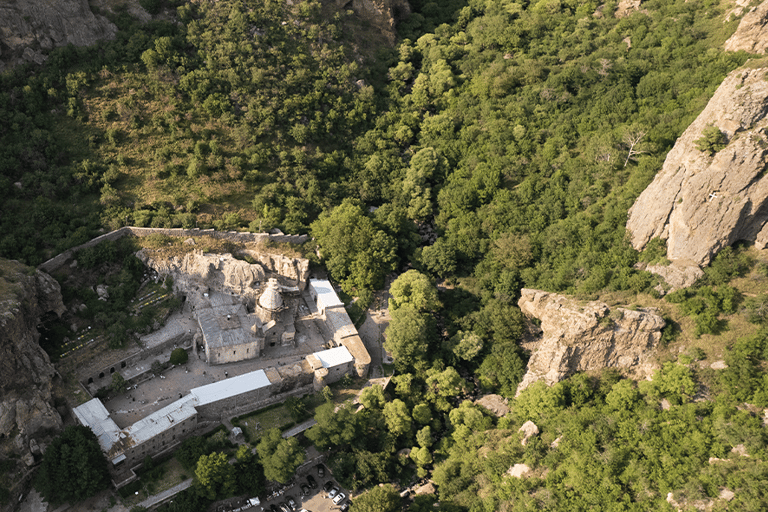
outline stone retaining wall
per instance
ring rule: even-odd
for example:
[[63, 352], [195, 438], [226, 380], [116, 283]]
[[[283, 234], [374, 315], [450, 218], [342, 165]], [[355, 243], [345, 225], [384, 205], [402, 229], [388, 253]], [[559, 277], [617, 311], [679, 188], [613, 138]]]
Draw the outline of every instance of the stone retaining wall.
[[37, 267], [50, 274], [59, 268], [72, 258], [77, 251], [97, 245], [105, 241], [114, 241], [130, 234], [140, 237], [148, 236], [154, 234], [160, 234], [173, 237], [196, 237], [207, 236], [218, 239], [241, 243], [255, 243], [263, 240], [281, 243], [291, 243], [300, 244], [309, 240], [309, 235], [293, 235], [228, 231], [217, 231], [213, 229], [203, 229], [195, 228], [191, 229], [177, 228], [147, 228], [127, 226], [99, 236], [85, 243], [70, 249], [52, 258]]

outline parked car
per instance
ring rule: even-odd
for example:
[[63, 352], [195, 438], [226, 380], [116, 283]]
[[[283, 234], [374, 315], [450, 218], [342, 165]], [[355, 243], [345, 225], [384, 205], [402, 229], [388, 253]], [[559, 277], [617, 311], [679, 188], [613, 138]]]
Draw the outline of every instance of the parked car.
[[290, 506], [291, 510], [295, 511], [297, 507], [295, 500], [292, 497], [288, 496], [287, 499], [287, 504]]
[[308, 495], [310, 491], [309, 487], [305, 484], [302, 484], [300, 488], [301, 488], [301, 495], [304, 496]]
[[339, 490], [339, 488], [335, 486], [329, 491], [328, 496], [328, 497], [332, 499], [338, 494]]
[[328, 481], [324, 484], [323, 489], [323, 491], [327, 493], [332, 489], [334, 485], [332, 481]]
[[323, 465], [322, 464], [318, 464], [316, 467], [317, 471], [319, 477], [322, 478], [325, 476], [325, 469]]
[[333, 499], [334, 504], [338, 505], [339, 504], [346, 498], [346, 496], [343, 492], [339, 492]]
[[276, 504], [271, 504], [270, 507], [270, 512], [281, 512], [279, 508], [278, 508]]
[[345, 503], [341, 505], [340, 510], [342, 512], [346, 512], [348, 511], [350, 506], [349, 502], [345, 502]]
[[306, 478], [309, 485], [312, 489], [316, 489], [317, 488], [317, 484], [316, 480], [311, 476], [313, 475], [308, 475], [307, 478]]
[[283, 502], [282, 501], [279, 505], [282, 512], [292, 512], [290, 507], [289, 507], [287, 503]]

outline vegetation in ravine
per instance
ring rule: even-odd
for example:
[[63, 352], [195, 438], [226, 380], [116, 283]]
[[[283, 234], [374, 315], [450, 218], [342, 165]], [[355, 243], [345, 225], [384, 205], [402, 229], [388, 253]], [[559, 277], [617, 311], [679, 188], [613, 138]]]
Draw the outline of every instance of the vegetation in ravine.
[[[395, 501], [387, 482], [407, 485], [429, 475], [438, 493], [408, 502], [413, 510], [644, 510], [668, 508], [667, 494], [684, 508], [711, 502], [713, 509], [765, 509], [766, 436], [756, 408], [766, 406], [766, 257], [745, 246], [722, 252], [698, 285], [660, 299], [659, 282], [641, 264], [666, 264], [664, 242], [656, 239], [642, 255], [630, 247], [625, 229], [628, 208], [658, 170], [675, 140], [700, 112], [726, 74], [745, 63], [750, 55], [721, 50], [739, 20], [725, 1], [647, 0], [640, 9], [618, 16], [616, 2], [414, 0], [393, 47], [370, 48], [353, 12], [334, 12], [318, 1], [145, 1], [147, 10], [164, 10], [171, 20], [140, 24], [122, 9], [112, 16], [119, 29], [116, 39], [87, 49], [56, 49], [43, 67], [16, 67], [0, 76], [0, 256], [36, 264], [105, 230], [125, 225], [309, 232], [316, 242], [308, 251], [361, 307], [395, 272], [386, 347], [396, 358], [391, 388], [363, 392], [363, 407], [320, 405], [306, 439], [333, 454], [329, 464], [340, 484], [363, 493], [352, 506], [360, 511]], [[521, 344], [531, 330], [516, 304], [521, 287], [535, 287], [626, 305], [656, 305], [669, 320], [654, 379], [638, 384], [608, 370], [599, 375], [578, 374], [549, 388], [536, 383], [514, 398], [528, 358]], [[164, 510], [201, 510], [221, 495], [244, 489], [220, 462], [227, 447], [190, 440], [176, 454], [199, 482]], [[118, 291], [111, 306], [88, 291], [64, 284], [64, 295], [82, 295], [93, 322], [115, 327], [115, 346], [136, 319], [118, 316], [138, 275], [129, 256], [122, 255], [122, 271], [106, 277]], [[295, 448], [265, 441], [258, 458], [237, 457], [237, 463], [282, 481], [299, 460]], [[509, 399], [510, 413], [497, 419], [471, 400], [486, 391]], [[107, 246], [81, 252], [81, 264], [118, 267]], [[713, 128], [697, 141], [699, 150], [713, 154], [727, 142]], [[519, 426], [532, 419], [542, 432], [521, 446]], [[523, 479], [505, 474], [517, 462], [531, 468]], [[737, 493], [728, 504], [717, 498], [724, 488]], [[714, 371], [709, 363], [723, 358], [729, 368]], [[279, 449], [291, 456], [274, 463]]]

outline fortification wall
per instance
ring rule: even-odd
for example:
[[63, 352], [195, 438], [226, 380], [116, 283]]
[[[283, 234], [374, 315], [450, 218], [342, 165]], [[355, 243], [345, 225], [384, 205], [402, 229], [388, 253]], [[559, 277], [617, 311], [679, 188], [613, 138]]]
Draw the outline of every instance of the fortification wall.
[[207, 236], [218, 239], [241, 243], [253, 243], [261, 241], [270, 241], [278, 243], [291, 243], [300, 244], [305, 242], [309, 239], [309, 235], [293, 235], [262, 233], [254, 233], [230, 231], [217, 231], [213, 229], [203, 229], [195, 228], [191, 229], [177, 228], [147, 228], [127, 226], [99, 236], [85, 243], [70, 249], [52, 258], [37, 267], [41, 270], [50, 273], [56, 270], [72, 258], [76, 252], [82, 249], [95, 246], [105, 241], [114, 241], [130, 234], [140, 237], [148, 236], [154, 234], [160, 234], [173, 237], [196, 237]]

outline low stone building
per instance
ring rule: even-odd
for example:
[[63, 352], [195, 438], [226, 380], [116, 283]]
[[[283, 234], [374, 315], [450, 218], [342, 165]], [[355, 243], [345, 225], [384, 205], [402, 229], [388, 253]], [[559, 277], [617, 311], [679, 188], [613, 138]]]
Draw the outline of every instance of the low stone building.
[[284, 393], [303, 388], [314, 382], [319, 382], [323, 385], [335, 382], [354, 370], [354, 358], [344, 346], [309, 354], [302, 362], [259, 370], [191, 389], [189, 394], [123, 429], [119, 428], [99, 398], [95, 398], [72, 410], [79, 423], [90, 428], [96, 435], [102, 450], [115, 469], [123, 467], [134, 468], [148, 455], [153, 457], [171, 449], [195, 432], [199, 422], [221, 421], [222, 417], [253, 407], [271, 398], [281, 399]]

